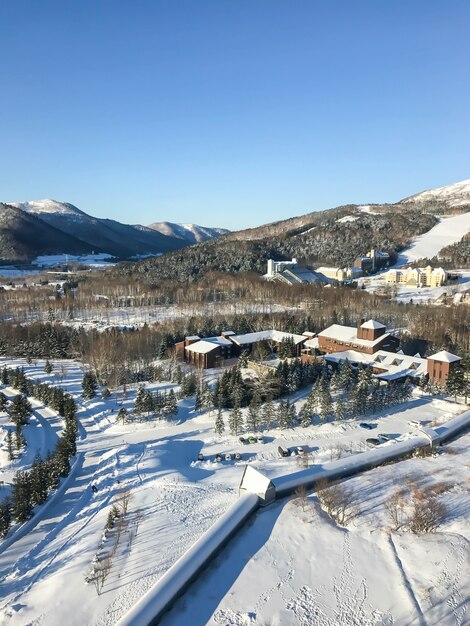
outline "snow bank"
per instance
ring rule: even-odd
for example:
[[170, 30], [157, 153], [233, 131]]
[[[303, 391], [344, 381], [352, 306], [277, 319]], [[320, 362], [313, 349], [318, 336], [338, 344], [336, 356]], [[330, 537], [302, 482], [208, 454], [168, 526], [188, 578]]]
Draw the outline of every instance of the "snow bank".
[[253, 514], [258, 507], [258, 497], [253, 494], [244, 494], [230, 508], [187, 552], [183, 554], [155, 585], [137, 602], [131, 610], [118, 621], [116, 626], [151, 626], [158, 623], [159, 619], [184, 592], [199, 573], [245, 522], [247, 518]]

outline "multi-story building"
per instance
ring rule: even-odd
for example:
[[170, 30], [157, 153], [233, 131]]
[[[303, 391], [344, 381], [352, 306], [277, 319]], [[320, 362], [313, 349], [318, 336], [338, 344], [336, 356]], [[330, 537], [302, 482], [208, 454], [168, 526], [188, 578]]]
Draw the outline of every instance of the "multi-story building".
[[317, 272], [327, 278], [327, 279], [339, 282], [346, 282], [354, 280], [361, 277], [363, 273], [361, 269], [352, 267], [332, 267], [322, 266], [317, 268]]
[[390, 255], [386, 252], [379, 251], [372, 249], [364, 256], [360, 256], [355, 259], [352, 266], [361, 270], [365, 274], [372, 274], [387, 267], [390, 262]]
[[393, 269], [389, 270], [385, 275], [386, 284], [392, 284], [403, 285], [409, 287], [439, 287], [446, 283], [447, 277], [447, 272], [442, 268], [432, 268], [430, 265], [425, 268], [415, 268]]
[[320, 282], [322, 277], [307, 267], [300, 265], [295, 257], [290, 261], [276, 261], [270, 258], [267, 263], [267, 272], [265, 276], [268, 280], [277, 280], [286, 284], [294, 285], [295, 284], [306, 284]]
[[372, 354], [378, 350], [388, 350], [395, 351], [399, 344], [398, 340], [391, 334], [386, 332], [386, 327], [382, 324], [372, 319], [366, 322], [362, 318], [355, 327], [346, 326], [335, 324], [318, 333], [318, 350], [325, 353], [333, 353], [351, 349], [368, 354]]

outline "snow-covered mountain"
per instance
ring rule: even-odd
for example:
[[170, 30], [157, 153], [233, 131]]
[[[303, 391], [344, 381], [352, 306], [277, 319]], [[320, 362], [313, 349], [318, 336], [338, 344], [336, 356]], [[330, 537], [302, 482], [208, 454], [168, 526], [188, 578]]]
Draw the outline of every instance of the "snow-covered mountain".
[[467, 179], [453, 184], [424, 191], [406, 198], [400, 202], [405, 203], [424, 204], [428, 203], [433, 204], [442, 203], [445, 207], [450, 208], [464, 207], [470, 204], [470, 179]]
[[196, 224], [183, 224], [167, 222], [157, 222], [149, 225], [151, 229], [159, 232], [167, 236], [183, 240], [188, 242], [188, 244], [199, 243], [230, 232], [226, 229], [200, 226]]
[[9, 203], [10, 205], [20, 209], [25, 212], [35, 215], [41, 218], [48, 216], [60, 216], [78, 222], [85, 222], [89, 219], [88, 215], [73, 205], [69, 203], [48, 199], [41, 200]]
[[[79, 253], [87, 254], [93, 251], [97, 253], [105, 253], [122, 258], [129, 258], [138, 255], [160, 254], [211, 238], [225, 232], [221, 229], [204, 228], [193, 225], [173, 225], [168, 223], [168, 228], [160, 229], [146, 226], [123, 224], [114, 220], [97, 218], [84, 212], [72, 204], [51, 199], [44, 199], [21, 202], [15, 202], [3, 205], [4, 220], [2, 226], [2, 237], [0, 237], [0, 258], [11, 260], [18, 259], [24, 260], [43, 254]], [[32, 224], [42, 225], [40, 237], [22, 236], [18, 225], [23, 221], [20, 216], [28, 217]], [[13, 227], [9, 233], [9, 223]], [[51, 229], [44, 229], [46, 225]]]

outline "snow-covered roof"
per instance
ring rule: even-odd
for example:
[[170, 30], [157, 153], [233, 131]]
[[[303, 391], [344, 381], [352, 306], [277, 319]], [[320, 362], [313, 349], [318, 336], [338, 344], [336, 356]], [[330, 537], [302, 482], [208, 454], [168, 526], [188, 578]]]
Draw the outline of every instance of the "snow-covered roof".
[[318, 338], [316, 337], [309, 339], [302, 345], [307, 348], [312, 348], [317, 349], [318, 347]]
[[361, 325], [361, 328], [368, 329], [381, 329], [386, 327], [382, 324], [376, 321], [376, 320], [371, 319]]
[[197, 335], [193, 335], [191, 336], [187, 336], [186, 339], [189, 340], [200, 340], [201, 338]]
[[333, 324], [333, 325], [322, 331], [317, 336], [333, 339], [346, 343], [369, 347], [372, 347], [383, 340], [390, 335], [386, 332], [374, 340], [359, 339], [357, 336], [357, 331], [356, 327], [345, 326], [337, 324]]
[[224, 337], [213, 337], [200, 340], [195, 343], [185, 347], [185, 350], [198, 353], [207, 353], [221, 346], [228, 346], [232, 345], [230, 340], [229, 340]]
[[231, 340], [238, 345], [243, 345], [255, 343], [264, 340], [272, 340], [276, 342], [280, 342], [284, 339], [292, 339], [296, 345], [305, 341], [306, 337], [304, 336], [271, 329], [263, 331], [232, 336]]
[[398, 356], [396, 353], [381, 350], [371, 355], [353, 350], [344, 351], [325, 355], [323, 358], [328, 361], [338, 363], [346, 361], [346, 359], [353, 364], [364, 364], [373, 367], [385, 370], [384, 372], [375, 374], [375, 377], [382, 380], [395, 380], [406, 376], [415, 377], [419, 377], [427, 373], [427, 364], [426, 359], [402, 354]]
[[428, 357], [426, 357], [430, 360], [434, 360], [443, 362], [447, 362], [449, 363], [461, 360], [461, 357], [458, 356], [451, 353], [447, 351], [444, 350]]
[[262, 497], [265, 496], [269, 488], [273, 486], [271, 480], [259, 471], [247, 464], [240, 485], [240, 490], [246, 490]]

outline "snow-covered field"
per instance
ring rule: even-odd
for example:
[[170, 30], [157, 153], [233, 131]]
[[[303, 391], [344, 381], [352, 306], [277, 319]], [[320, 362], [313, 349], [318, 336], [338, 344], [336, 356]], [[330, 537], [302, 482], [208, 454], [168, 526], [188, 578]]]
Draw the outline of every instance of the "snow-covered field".
[[[278, 458], [277, 446], [308, 446], [316, 464], [364, 450], [369, 432], [353, 421], [266, 432], [266, 443], [243, 446], [236, 437], [214, 435], [214, 415], [194, 413], [194, 399], [181, 400], [173, 422], [148, 421], [116, 425], [115, 416], [120, 403], [131, 408], [136, 389], [130, 390], [127, 398], [114, 391], [108, 400], [82, 401], [79, 397], [83, 372], [81, 363], [55, 362], [53, 375], [45, 375], [42, 361], [28, 365], [24, 360], [0, 359], [0, 365], [23, 366], [28, 376], [50, 381], [78, 396], [80, 431], [77, 461], [63, 489], [36, 513], [27, 534], [0, 553], [0, 623], [13, 626], [35, 624], [82, 626], [83, 624], [113, 625], [206, 529], [236, 500], [243, 468], [247, 462], [272, 477], [299, 470], [298, 457]], [[462, 604], [462, 585], [470, 582], [463, 562], [457, 575], [465, 533], [465, 520], [470, 504], [462, 504], [442, 533], [430, 538], [392, 535], [403, 567], [399, 567], [384, 529], [380, 502], [394, 478], [415, 470], [429, 476], [440, 467], [464, 487], [454, 497], [465, 498], [465, 477], [470, 461], [470, 439], [462, 439], [460, 454], [421, 461], [414, 460], [379, 469], [355, 479], [364, 511], [352, 529], [334, 528], [312, 501], [313, 512], [303, 516], [293, 504], [277, 504], [257, 516], [167, 617], [164, 623], [184, 625], [261, 623], [272, 616], [277, 624], [406, 624], [402, 617], [415, 606], [403, 577], [404, 569], [423, 612], [428, 608], [417, 587], [438, 569], [441, 557], [449, 554], [440, 585], [430, 592], [432, 601], [443, 600], [441, 610], [447, 620], [454, 614], [447, 598]], [[101, 596], [85, 580], [97, 550], [110, 506], [123, 487], [133, 491], [127, 523]], [[395, 438], [416, 436], [407, 420], [444, 421], [466, 409], [463, 405], [443, 399], [416, 396], [408, 403], [366, 420], [380, 424], [377, 429]], [[25, 456], [9, 465], [0, 434], [0, 478], [8, 482], [19, 464], [27, 468], [36, 451], [45, 452], [53, 444], [61, 425], [57, 415], [36, 403]], [[241, 452], [241, 461], [214, 462], [215, 453]], [[426, 573], [422, 567], [426, 546], [433, 550], [433, 564]], [[178, 388], [171, 383], [149, 384], [150, 390]], [[305, 401], [306, 389], [294, 396], [298, 410]], [[5, 433], [6, 415], [0, 416], [0, 431]], [[463, 620], [441, 622], [445, 624], [466, 624]], [[95, 484], [99, 491], [93, 496], [90, 485]], [[0, 498], [8, 489], [8, 485], [0, 489]], [[206, 458], [196, 461], [200, 451]]]
[[431, 258], [438, 255], [441, 250], [448, 245], [458, 242], [466, 233], [470, 232], [470, 212], [450, 217], [442, 217], [437, 225], [427, 232], [416, 238], [414, 242], [406, 249], [401, 252], [395, 266], [399, 266], [425, 258]]
[[[422, 626], [464, 626], [470, 623], [469, 597], [470, 579], [470, 494], [469, 486], [470, 434], [452, 445], [452, 453], [429, 459], [414, 459], [376, 469], [346, 482], [357, 496], [358, 516], [345, 528], [338, 526], [322, 510], [315, 496], [310, 495], [304, 510], [295, 500], [279, 502], [258, 513], [252, 523], [239, 534], [198, 583], [194, 585], [163, 621], [161, 626], [178, 626], [189, 623], [197, 624], [245, 626], [249, 624], [316, 626]], [[419, 485], [446, 484], [449, 489], [442, 497], [448, 509], [447, 520], [438, 532], [426, 536], [391, 530], [385, 506], [389, 493], [413, 479]]]

